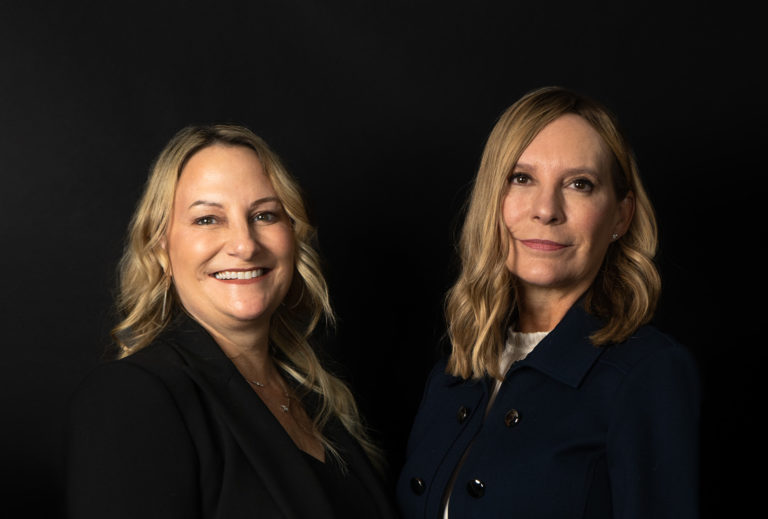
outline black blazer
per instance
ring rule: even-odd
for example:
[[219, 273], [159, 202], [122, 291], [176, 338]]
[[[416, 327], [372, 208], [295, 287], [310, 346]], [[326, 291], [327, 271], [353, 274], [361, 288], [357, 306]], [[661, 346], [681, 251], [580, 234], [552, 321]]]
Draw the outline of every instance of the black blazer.
[[[71, 401], [68, 446], [68, 513], [71, 518], [161, 518], [165, 519], [220, 518], [336, 518], [328, 496], [302, 453], [206, 331], [184, 315], [149, 346], [128, 358], [99, 365], [82, 383]], [[361, 447], [337, 420], [332, 420], [323, 432], [337, 446], [351, 471], [362, 483], [382, 518], [395, 518], [394, 506]]]

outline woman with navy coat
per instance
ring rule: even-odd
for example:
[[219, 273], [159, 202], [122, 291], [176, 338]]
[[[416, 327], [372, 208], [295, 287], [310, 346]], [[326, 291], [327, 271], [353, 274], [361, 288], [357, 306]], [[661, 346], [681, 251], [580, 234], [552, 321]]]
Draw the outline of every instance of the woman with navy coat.
[[660, 279], [653, 262], [658, 234], [652, 207], [642, 185], [633, 155], [613, 116], [600, 103], [560, 87], [545, 87], [526, 94], [502, 114], [489, 137], [474, 185], [460, 241], [461, 273], [447, 296], [446, 313], [452, 352], [432, 369], [409, 439], [406, 460], [397, 485], [397, 498], [404, 518], [693, 518], [698, 516], [698, 443], [699, 381], [697, 368], [688, 350], [649, 324], [660, 293]]

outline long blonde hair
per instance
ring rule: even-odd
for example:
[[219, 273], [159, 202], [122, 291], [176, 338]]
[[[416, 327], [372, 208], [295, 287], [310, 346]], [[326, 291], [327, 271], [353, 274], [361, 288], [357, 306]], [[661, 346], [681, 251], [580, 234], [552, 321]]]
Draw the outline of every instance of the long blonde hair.
[[[116, 301], [117, 310], [122, 319], [112, 330], [112, 335], [120, 349], [118, 357], [126, 357], [146, 346], [168, 325], [174, 312], [181, 307], [169, 276], [169, 256], [162, 245], [169, 225], [176, 186], [181, 173], [188, 160], [201, 149], [217, 144], [246, 147], [254, 151], [292, 223], [296, 245], [295, 268], [292, 284], [283, 302], [271, 317], [269, 336], [275, 362], [297, 385], [300, 396], [315, 394], [320, 402], [313, 420], [317, 431], [321, 431], [331, 417], [336, 416], [345, 428], [357, 439], [375, 464], [381, 465], [381, 453], [371, 441], [362, 423], [353, 397], [347, 386], [323, 367], [308, 340], [322, 319], [333, 325], [334, 319], [326, 282], [321, 271], [319, 257], [312, 245], [316, 232], [309, 222], [299, 185], [284, 167], [278, 157], [263, 140], [246, 128], [232, 125], [189, 126], [179, 131], [164, 148], [153, 165], [142, 196], [130, 223], [126, 245], [118, 269], [119, 289]], [[322, 434], [318, 433], [321, 441], [334, 456], [340, 458], [337, 450]]]
[[524, 150], [543, 128], [562, 115], [575, 114], [586, 120], [604, 140], [613, 155], [612, 180], [617, 199], [622, 201], [631, 191], [635, 198], [635, 212], [628, 231], [610, 246], [602, 267], [585, 296], [584, 303], [587, 311], [605, 320], [605, 325], [590, 337], [595, 346], [624, 341], [640, 326], [652, 318], [660, 293], [661, 281], [653, 260], [657, 246], [657, 227], [653, 209], [641, 181], [633, 152], [619, 129], [616, 119], [605, 107], [590, 99], [560, 87], [542, 87], [523, 96], [502, 114], [489, 135], [474, 184], [458, 246], [461, 265], [460, 275], [446, 297], [446, 316], [452, 348], [447, 371], [463, 378], [500, 377], [498, 360], [503, 348], [505, 329], [515, 310], [516, 296], [513, 277], [506, 266], [509, 243], [508, 233], [502, 222], [501, 207], [506, 190], [507, 179]]

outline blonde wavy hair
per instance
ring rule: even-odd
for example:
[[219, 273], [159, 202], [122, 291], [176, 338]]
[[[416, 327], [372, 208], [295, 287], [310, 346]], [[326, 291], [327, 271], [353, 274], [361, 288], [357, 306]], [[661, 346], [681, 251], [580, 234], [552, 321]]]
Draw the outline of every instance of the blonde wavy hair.
[[488, 376], [500, 379], [499, 358], [503, 349], [506, 328], [513, 317], [516, 306], [516, 294], [513, 277], [506, 267], [509, 244], [508, 233], [502, 222], [501, 206], [506, 192], [508, 178], [522, 153], [540, 131], [551, 122], [566, 114], [575, 114], [586, 120], [604, 140], [613, 155], [612, 180], [617, 199], [622, 201], [631, 191], [635, 198], [635, 211], [628, 231], [609, 246], [603, 265], [583, 300], [586, 310], [604, 320], [604, 326], [590, 337], [595, 346], [624, 341], [640, 326], [648, 322], [654, 313], [661, 288], [661, 280], [653, 261], [657, 247], [657, 226], [653, 208], [642, 184], [634, 155], [615, 118], [605, 107], [593, 100], [561, 87], [544, 87], [527, 93], [502, 114], [489, 135], [471, 194], [458, 246], [461, 267], [458, 279], [447, 294], [445, 310], [452, 350], [447, 369], [450, 374], [467, 379]]
[[354, 399], [348, 387], [324, 368], [309, 341], [311, 335], [322, 319], [332, 326], [334, 319], [326, 282], [321, 271], [319, 257], [312, 244], [317, 234], [309, 221], [299, 186], [267, 144], [247, 128], [233, 125], [187, 126], [179, 131], [164, 148], [153, 165], [142, 196], [129, 225], [127, 241], [118, 269], [119, 284], [116, 305], [121, 321], [112, 329], [112, 335], [119, 348], [118, 358], [126, 357], [147, 346], [170, 322], [175, 312], [183, 309], [173, 288], [169, 269], [170, 261], [163, 243], [169, 226], [177, 182], [186, 163], [196, 152], [213, 145], [244, 146], [254, 151], [292, 223], [296, 245], [295, 270], [291, 286], [283, 302], [271, 317], [269, 337], [274, 360], [280, 369], [295, 382], [299, 398], [313, 394], [320, 403], [313, 419], [318, 437], [333, 456], [343, 462], [334, 446], [320, 432], [331, 417], [337, 417], [345, 428], [356, 438], [374, 463], [381, 468], [383, 462], [380, 452], [372, 442], [362, 422]]

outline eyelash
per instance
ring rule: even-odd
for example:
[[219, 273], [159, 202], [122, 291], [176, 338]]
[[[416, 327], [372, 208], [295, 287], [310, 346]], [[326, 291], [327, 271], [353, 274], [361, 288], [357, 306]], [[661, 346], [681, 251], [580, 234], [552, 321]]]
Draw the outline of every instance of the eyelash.
[[[587, 179], [583, 178], [579, 178], [572, 181], [569, 185], [573, 185], [576, 190], [586, 192], [591, 192], [594, 188], [594, 183]], [[580, 188], [576, 186], [577, 183], [584, 183], [586, 187]]]
[[[255, 221], [263, 221], [268, 223], [272, 223], [278, 220], [278, 215], [271, 211], [263, 211], [265, 212], [260, 212], [254, 215], [252, 218]], [[269, 218], [262, 218], [267, 217]]]
[[215, 224], [217, 220], [214, 216], [210, 215], [206, 215], [195, 219], [194, 222], [197, 225], [203, 226]]
[[[594, 189], [595, 185], [591, 180], [584, 178], [576, 178], [567, 185], [574, 187], [577, 191], [590, 192]], [[509, 184], [525, 185], [531, 181], [531, 177], [527, 174], [523, 173], [513, 173], [508, 180]], [[583, 184], [585, 187], [577, 187], [577, 184]]]
[[[279, 217], [275, 212], [269, 211], [265, 211], [254, 214], [250, 219], [255, 222], [273, 223], [279, 219]], [[215, 225], [213, 224], [219, 223], [218, 217], [211, 215], [205, 215], [197, 218], [193, 221], [195, 225], [202, 226]]]
[[530, 176], [526, 174], [522, 173], [514, 173], [508, 178], [509, 183], [512, 183], [521, 184], [520, 180], [525, 180], [525, 182], [527, 182], [531, 180]]

